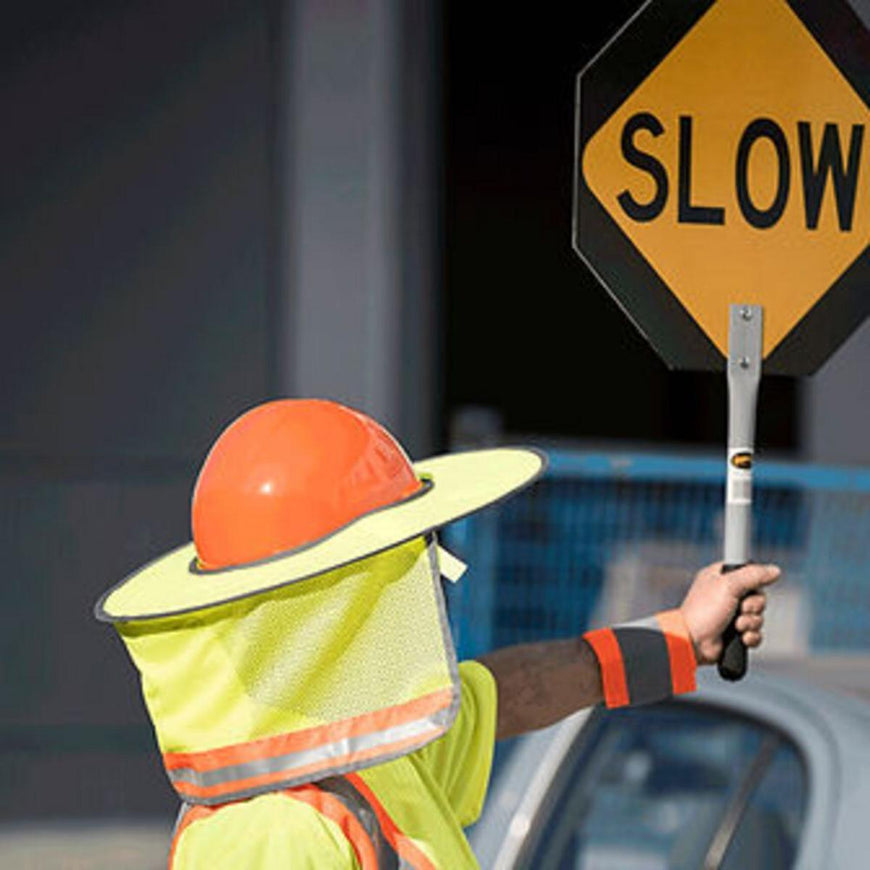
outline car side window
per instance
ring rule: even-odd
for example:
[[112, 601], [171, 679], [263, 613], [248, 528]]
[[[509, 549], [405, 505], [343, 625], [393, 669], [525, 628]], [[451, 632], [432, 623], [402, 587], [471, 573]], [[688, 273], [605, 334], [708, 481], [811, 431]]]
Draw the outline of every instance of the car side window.
[[[556, 779], [523, 855], [522, 866], [539, 870], [695, 870], [705, 864], [711, 844], [718, 835], [728, 869], [760, 865], [773, 870], [789, 867], [790, 863], [776, 863], [776, 855], [790, 861], [800, 827], [801, 806], [773, 807], [783, 781], [802, 793], [803, 784], [795, 785], [795, 752], [761, 724], [701, 705], [678, 702], [598, 713], [581, 734], [580, 742]], [[741, 860], [747, 849], [764, 847], [753, 825], [766, 831], [773, 813], [780, 816], [784, 842], [765, 851], [775, 857], [758, 864]], [[769, 766], [762, 772], [757, 765], [759, 757]]]

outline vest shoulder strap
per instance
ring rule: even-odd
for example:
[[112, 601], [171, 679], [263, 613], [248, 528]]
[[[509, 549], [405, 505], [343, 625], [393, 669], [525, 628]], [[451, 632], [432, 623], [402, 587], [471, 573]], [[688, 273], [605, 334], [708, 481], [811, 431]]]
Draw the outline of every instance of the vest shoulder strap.
[[[357, 773], [328, 778], [282, 791], [287, 797], [307, 804], [332, 821], [341, 829], [354, 851], [360, 870], [436, 870], [435, 866], [410, 838], [401, 832], [371, 789]], [[176, 823], [169, 858], [169, 870], [172, 870], [177, 845], [183, 832], [196, 821], [210, 816], [226, 804], [208, 806], [183, 804]]]

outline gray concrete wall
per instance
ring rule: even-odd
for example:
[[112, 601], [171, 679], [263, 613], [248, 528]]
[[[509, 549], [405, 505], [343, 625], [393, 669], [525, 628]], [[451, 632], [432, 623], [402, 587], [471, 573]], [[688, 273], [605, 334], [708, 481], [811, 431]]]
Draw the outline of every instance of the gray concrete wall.
[[287, 62], [281, 73], [285, 234], [280, 250], [284, 285], [292, 289], [282, 321], [286, 353], [281, 362], [282, 385], [289, 394], [334, 398], [372, 414], [397, 434], [413, 455], [422, 456], [432, 449], [437, 382], [435, 372], [438, 274], [437, 235], [438, 94], [437, 83], [439, 17], [435, 2], [407, 4], [394, 0], [324, 3], [313, 0], [295, 0], [285, 6], [283, 41]]
[[0, 592], [0, 817], [174, 812], [175, 801], [163, 775], [132, 667], [112, 629], [93, 621], [92, 606], [99, 593], [135, 568], [189, 537], [188, 505], [194, 476], [206, 447], [230, 418], [269, 395], [274, 338], [269, 253], [271, 52], [265, 3], [147, 2], [89, 3], [50, 3], [5, 10], [0, 57], [0, 103], [5, 121], [0, 146], [0, 267], [4, 308], [0, 324], [0, 494], [2, 498]]

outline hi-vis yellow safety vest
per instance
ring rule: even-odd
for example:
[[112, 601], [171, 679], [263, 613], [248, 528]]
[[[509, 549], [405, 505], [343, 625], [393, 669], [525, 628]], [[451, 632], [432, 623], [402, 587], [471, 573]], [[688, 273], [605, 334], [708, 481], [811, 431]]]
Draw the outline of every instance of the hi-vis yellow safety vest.
[[495, 715], [495, 683], [489, 671], [477, 662], [460, 663], [461, 704], [454, 725], [443, 737], [411, 753], [361, 770], [226, 803], [184, 805], [177, 822], [170, 858], [170, 870], [347, 870], [475, 870], [478, 866], [462, 830], [477, 819], [485, 797], [494, 743]]

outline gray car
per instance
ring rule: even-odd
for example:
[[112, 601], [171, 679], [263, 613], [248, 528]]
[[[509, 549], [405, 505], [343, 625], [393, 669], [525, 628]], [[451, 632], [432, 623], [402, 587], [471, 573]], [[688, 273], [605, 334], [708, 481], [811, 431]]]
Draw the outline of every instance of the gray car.
[[495, 777], [482, 818], [469, 835], [484, 870], [754, 870], [868, 870], [870, 860], [870, 659], [837, 660], [759, 665], [739, 685], [722, 683], [711, 668], [699, 674], [699, 692], [653, 706], [611, 711], [600, 709], [579, 713], [550, 728], [519, 738]]

